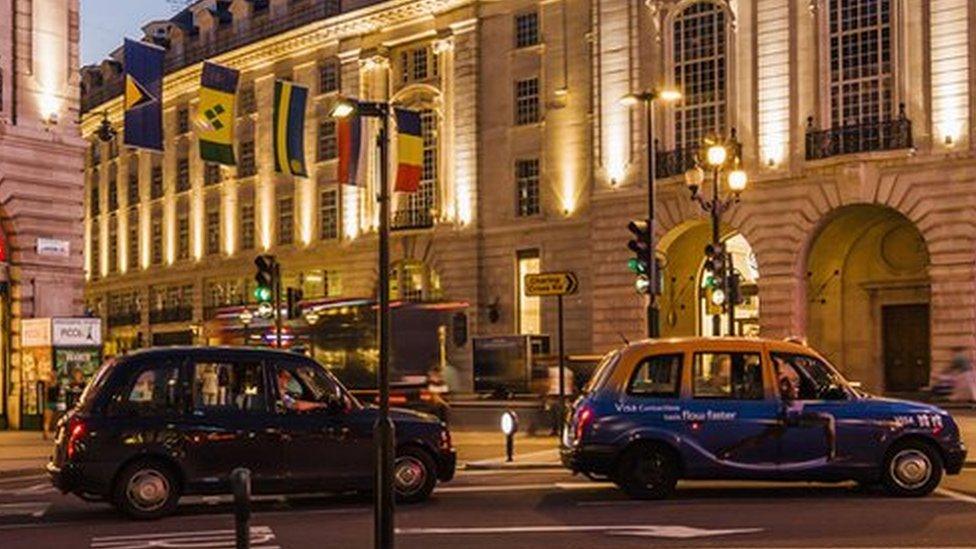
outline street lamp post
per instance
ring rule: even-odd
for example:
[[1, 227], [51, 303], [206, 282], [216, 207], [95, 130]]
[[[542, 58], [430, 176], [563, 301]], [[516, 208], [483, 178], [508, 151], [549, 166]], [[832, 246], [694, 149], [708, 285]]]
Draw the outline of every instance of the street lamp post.
[[385, 549], [394, 547], [394, 502], [393, 477], [394, 455], [394, 426], [389, 413], [389, 400], [390, 384], [389, 380], [390, 322], [389, 275], [390, 197], [388, 171], [389, 127], [390, 103], [378, 102], [339, 100], [333, 108], [331, 114], [334, 118], [343, 118], [356, 114], [360, 116], [379, 119], [382, 125], [375, 143], [379, 151], [380, 171], [380, 183], [377, 198], [379, 205], [378, 297], [379, 305], [379, 361], [377, 373], [379, 394], [379, 409], [374, 428], [376, 459], [376, 483], [374, 492], [374, 547]]
[[[722, 217], [740, 198], [748, 183], [748, 177], [745, 171], [741, 169], [741, 145], [736, 139], [735, 129], [724, 143], [717, 138], [709, 137], [704, 140], [698, 164], [685, 172], [685, 181], [691, 193], [691, 198], [699, 204], [702, 209], [710, 215], [712, 234], [710, 249], [712, 254], [722, 254], [721, 261], [725, 266], [721, 281], [725, 308], [728, 318], [728, 333], [735, 336], [735, 303], [730, 291], [733, 272], [731, 255], [722, 250], [720, 228]], [[706, 174], [700, 163], [702, 157], [710, 172], [712, 186], [710, 197], [706, 198], [699, 192], [705, 182]], [[721, 321], [721, 313], [712, 316], [712, 333], [716, 336], [720, 335]], [[723, 198], [720, 191], [721, 174], [727, 169], [726, 181], [730, 194]]]
[[655, 187], [656, 157], [654, 143], [654, 122], [653, 109], [655, 101], [659, 99], [668, 102], [672, 102], [681, 99], [682, 95], [679, 91], [666, 89], [667, 90], [654, 90], [628, 94], [621, 99], [621, 103], [630, 106], [643, 105], [646, 122], [645, 121], [647, 152], [647, 189], [648, 195], [647, 244], [650, 255], [650, 260], [648, 266], [648, 278], [650, 282], [647, 292], [646, 319], [646, 330], [648, 338], [655, 338], [660, 336], [660, 315], [657, 301], [658, 293], [658, 270], [655, 247]]

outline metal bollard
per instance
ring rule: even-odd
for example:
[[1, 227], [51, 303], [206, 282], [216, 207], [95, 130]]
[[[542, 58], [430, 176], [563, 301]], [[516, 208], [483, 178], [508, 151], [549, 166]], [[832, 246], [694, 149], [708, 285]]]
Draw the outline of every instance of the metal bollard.
[[236, 468], [231, 473], [231, 481], [234, 498], [235, 515], [236, 549], [250, 549], [250, 533], [249, 523], [251, 511], [250, 508], [251, 486], [251, 473], [249, 469], [243, 468]]
[[506, 462], [513, 462], [514, 450], [514, 436], [518, 429], [518, 416], [514, 411], [508, 410], [503, 413], [501, 420], [501, 429], [506, 438]]

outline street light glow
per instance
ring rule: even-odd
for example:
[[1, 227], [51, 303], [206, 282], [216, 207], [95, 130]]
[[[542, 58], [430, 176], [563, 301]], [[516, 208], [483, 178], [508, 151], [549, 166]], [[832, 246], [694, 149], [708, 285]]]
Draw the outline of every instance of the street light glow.
[[715, 167], [723, 165], [727, 158], [728, 152], [723, 144], [713, 144], [707, 148], [706, 155], [706, 159], [709, 165]]
[[657, 97], [663, 101], [669, 102], [673, 102], [681, 100], [683, 96], [682, 92], [676, 89], [670, 88], [666, 88], [658, 92]]
[[330, 117], [338, 119], [350, 117], [355, 112], [356, 108], [355, 104], [353, 102], [346, 99], [338, 99], [330, 112]]
[[730, 190], [735, 193], [740, 193], [745, 190], [748, 181], [748, 177], [745, 171], [741, 169], [737, 169], [730, 172], [727, 179], [728, 185]]
[[618, 100], [619, 104], [623, 106], [632, 107], [637, 105], [641, 103], [642, 99], [638, 94], [630, 93], [625, 95]]
[[685, 171], [684, 178], [687, 186], [691, 188], [696, 189], [701, 186], [704, 181], [705, 175], [704, 171], [700, 166], [695, 166]]

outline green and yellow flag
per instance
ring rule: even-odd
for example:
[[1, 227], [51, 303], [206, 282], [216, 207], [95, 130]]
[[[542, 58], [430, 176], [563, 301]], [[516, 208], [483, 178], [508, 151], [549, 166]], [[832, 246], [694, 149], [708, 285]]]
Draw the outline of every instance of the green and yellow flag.
[[199, 123], [198, 132], [201, 160], [232, 166], [236, 164], [233, 145], [235, 135], [234, 128], [236, 105], [236, 93], [239, 77], [239, 71], [204, 61], [202, 72], [198, 116]]

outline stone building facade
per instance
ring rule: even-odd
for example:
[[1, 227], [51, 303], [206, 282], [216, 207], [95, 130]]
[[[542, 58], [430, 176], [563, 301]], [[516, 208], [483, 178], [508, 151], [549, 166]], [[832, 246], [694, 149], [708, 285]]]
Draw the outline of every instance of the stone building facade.
[[20, 320], [33, 317], [78, 316], [83, 310], [84, 273], [83, 268], [83, 162], [85, 146], [79, 131], [79, 0], [16, 0], [0, 3], [0, 226], [3, 236], [0, 269], [0, 426], [20, 426], [23, 414], [38, 413], [35, 401], [25, 408], [25, 398], [36, 389], [34, 369], [22, 363], [20, 352]]
[[[666, 336], [711, 332], [709, 309], [702, 299], [702, 250], [710, 238], [709, 219], [691, 199], [682, 177], [705, 135], [736, 135], [751, 182], [720, 228], [751, 291], [736, 320], [738, 333], [805, 337], [851, 377], [876, 390], [917, 390], [958, 351], [973, 355], [976, 318], [972, 116], [973, 1], [967, 0], [565, 0], [560, 2], [451, 0], [379, 1], [203, 0], [173, 19], [146, 24], [146, 38], [169, 48], [165, 86], [166, 153], [129, 152], [93, 139], [86, 168], [87, 301], [107, 322], [118, 349], [168, 340], [164, 334], [194, 329], [194, 337], [207, 339], [214, 310], [246, 302], [253, 255], [266, 249], [280, 257], [288, 277], [306, 286], [306, 298], [348, 299], [373, 296], [375, 285], [375, 158], [370, 151], [364, 188], [338, 185], [329, 108], [340, 95], [395, 102], [424, 111], [426, 167], [422, 193], [398, 197], [394, 220], [395, 297], [405, 300], [463, 303], [471, 336], [556, 331], [555, 307], [521, 294], [521, 274], [572, 269], [582, 281], [579, 293], [566, 300], [567, 353], [596, 354], [643, 334], [643, 301], [627, 268], [627, 221], [646, 216], [647, 147], [656, 149], [659, 253], [663, 260], [662, 331]], [[192, 115], [202, 59], [210, 59], [242, 70], [237, 170], [202, 166], [195, 154]], [[285, 179], [274, 175], [269, 133], [273, 79], [287, 77], [312, 89], [305, 147], [315, 166], [309, 179]], [[91, 137], [104, 116], [121, 125], [118, 60], [84, 68], [83, 134]], [[655, 104], [655, 142], [648, 144], [642, 111], [620, 104], [624, 94], [666, 86], [680, 87], [685, 97], [676, 104]], [[470, 390], [472, 349], [467, 343], [449, 348], [456, 387]]]

